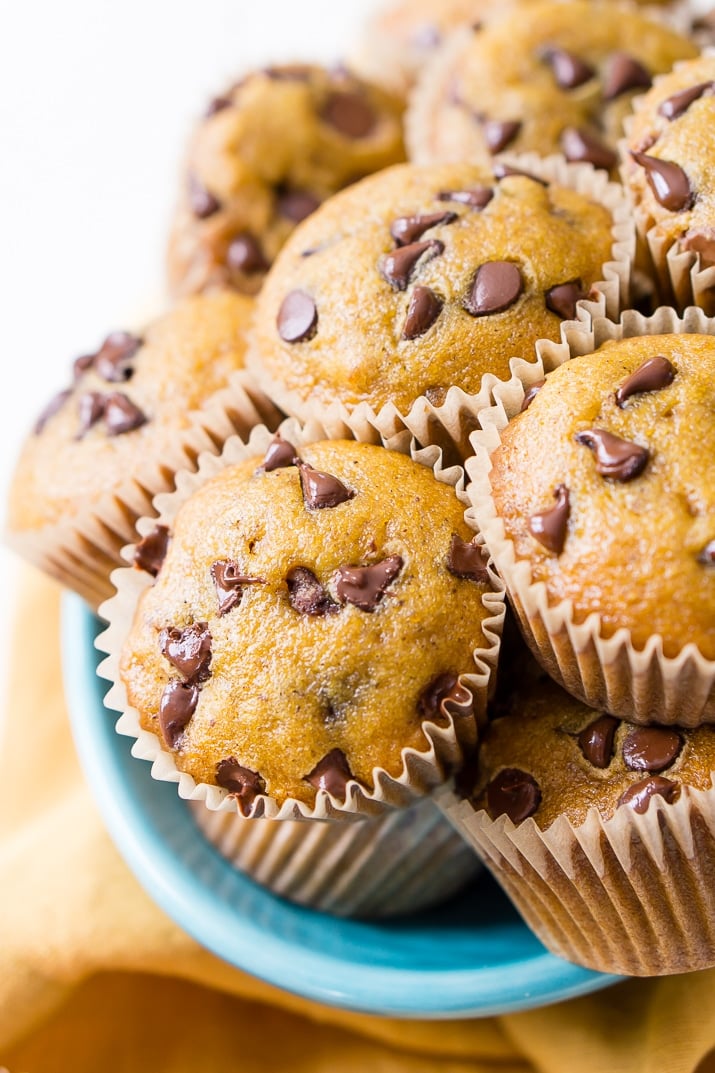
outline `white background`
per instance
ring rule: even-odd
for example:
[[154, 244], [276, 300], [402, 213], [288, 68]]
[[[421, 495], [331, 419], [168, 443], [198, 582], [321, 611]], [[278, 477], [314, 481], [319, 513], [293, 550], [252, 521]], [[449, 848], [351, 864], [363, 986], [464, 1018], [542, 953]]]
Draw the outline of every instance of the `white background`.
[[[110, 330], [136, 324], [144, 314], [158, 312], [164, 300], [164, 248], [184, 146], [191, 127], [210, 99], [252, 67], [295, 59], [331, 63], [343, 59], [375, 0], [161, 0], [0, 0], [0, 372], [0, 529], [4, 527], [7, 488], [21, 441], [52, 394], [69, 385], [72, 358], [95, 349]], [[19, 560], [0, 545], [0, 675], [4, 680]]]

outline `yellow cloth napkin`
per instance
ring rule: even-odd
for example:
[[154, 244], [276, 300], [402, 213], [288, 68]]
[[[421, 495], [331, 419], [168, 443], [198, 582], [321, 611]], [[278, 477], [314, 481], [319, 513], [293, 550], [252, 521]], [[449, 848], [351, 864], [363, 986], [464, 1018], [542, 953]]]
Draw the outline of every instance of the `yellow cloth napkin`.
[[501, 1018], [437, 1022], [405, 1021], [355, 1014], [315, 1004], [252, 979], [206, 952], [174, 925], [144, 894], [107, 837], [80, 773], [72, 745], [62, 691], [58, 629], [60, 589], [50, 580], [25, 567], [13, 620], [13, 653], [5, 689], [6, 723], [0, 754], [0, 1064], [13, 1073], [204, 1073], [263, 1070], [267, 1073], [465, 1073], [469, 1071], [584, 1073], [714, 1073], [715, 1021], [715, 971], [662, 979], [626, 981], [587, 998]]

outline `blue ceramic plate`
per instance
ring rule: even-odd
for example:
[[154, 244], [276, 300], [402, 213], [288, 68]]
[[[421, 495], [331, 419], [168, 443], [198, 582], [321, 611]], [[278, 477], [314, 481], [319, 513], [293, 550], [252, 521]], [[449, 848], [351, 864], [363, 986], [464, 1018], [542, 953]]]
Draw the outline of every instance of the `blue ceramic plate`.
[[299, 907], [274, 896], [231, 867], [202, 836], [174, 785], [152, 780], [149, 763], [131, 757], [131, 740], [115, 733], [115, 716], [102, 703], [109, 684], [95, 673], [102, 657], [93, 646], [102, 626], [77, 596], [66, 595], [63, 604], [63, 660], [65, 685], [74, 736], [82, 766], [111, 837], [143, 888], [172, 919], [202, 945], [231, 964], [278, 987], [336, 1007], [391, 1016], [440, 1019], [487, 1016], [542, 1006], [609, 986], [617, 979], [575, 966], [548, 953], [519, 918], [496, 883], [484, 874], [469, 889], [438, 909], [383, 923], [343, 920]]

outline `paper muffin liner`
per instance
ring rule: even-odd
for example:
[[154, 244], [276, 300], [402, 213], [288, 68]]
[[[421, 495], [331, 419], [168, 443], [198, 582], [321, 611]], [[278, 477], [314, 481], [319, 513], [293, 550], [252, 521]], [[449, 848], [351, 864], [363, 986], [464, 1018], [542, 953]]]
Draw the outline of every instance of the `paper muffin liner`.
[[137, 519], [153, 514], [154, 495], [173, 489], [174, 473], [186, 469], [195, 469], [200, 455], [207, 452], [216, 453], [228, 437], [235, 434], [246, 436], [257, 423], [276, 428], [283, 416], [272, 401], [265, 396], [245, 369], [232, 375], [226, 388], [215, 393], [202, 408], [191, 414], [189, 424], [172, 438], [170, 447], [162, 457], [137, 458], [135, 469], [119, 487], [108, 490], [95, 501], [78, 510], [74, 517], [37, 530], [7, 531], [2, 540], [11, 549], [84, 599], [95, 612], [114, 591], [110, 578], [112, 570], [123, 564], [122, 548], [135, 539]]
[[[419, 443], [440, 446], [448, 462], [461, 463], [470, 453], [469, 434], [475, 427], [474, 414], [489, 404], [491, 388], [501, 382], [493, 373], [483, 374], [477, 394], [467, 393], [457, 386], [450, 386], [442, 402], [432, 403], [424, 396], [417, 397], [405, 414], [389, 401], [377, 409], [364, 402], [351, 406], [337, 399], [328, 404], [315, 401], [300, 401], [273, 378], [261, 363], [260, 353], [252, 353], [249, 347], [248, 361], [251, 373], [260, 387], [285, 413], [303, 422], [318, 421], [332, 439], [344, 435], [346, 430], [358, 428], [361, 434], [389, 438], [407, 429]], [[636, 232], [630, 205], [621, 184], [611, 181], [606, 173], [587, 163], [570, 163], [561, 155], [542, 157], [535, 153], [503, 154], [495, 159], [576, 191], [607, 209], [613, 219], [611, 259], [602, 266], [602, 279], [592, 285], [589, 298], [576, 302], [576, 320], [604, 316], [617, 321], [620, 311], [629, 305], [634, 284], [633, 268], [636, 249]], [[512, 357], [509, 364], [512, 372], [527, 363], [523, 357]]]
[[603, 710], [634, 723], [676, 724], [691, 728], [706, 722], [715, 724], [715, 661], [707, 660], [693, 643], [685, 644], [676, 657], [664, 656], [662, 636], [653, 634], [641, 650], [634, 647], [629, 629], [621, 628], [608, 638], [602, 635], [601, 616], [593, 612], [582, 622], [576, 622], [572, 600], [550, 603], [545, 582], [533, 582], [530, 562], [516, 559], [514, 547], [496, 510], [490, 484], [491, 457], [510, 418], [519, 412], [527, 387], [569, 358], [591, 353], [608, 340], [648, 335], [697, 333], [715, 335], [715, 321], [693, 306], [680, 318], [672, 308], [660, 307], [650, 318], [633, 311], [625, 311], [618, 325], [599, 317], [590, 326], [573, 322], [563, 325], [561, 344], [544, 341], [537, 344], [538, 362], [521, 381], [515, 377], [494, 387], [492, 405], [478, 414], [482, 430], [472, 433], [473, 456], [465, 465], [471, 481], [467, 490], [486, 545], [503, 580], [526, 642], [546, 671], [567, 690], [593, 708]]
[[[403, 748], [400, 775], [392, 775], [380, 767], [373, 768], [373, 791], [354, 780], [348, 781], [344, 802], [322, 789], [317, 791], [314, 807], [291, 797], [280, 804], [267, 795], [256, 795], [251, 817], [287, 820], [357, 820], [365, 816], [377, 816], [392, 808], [402, 808], [429, 794], [461, 766], [466, 754], [475, 746], [477, 724], [484, 718], [487, 700], [493, 688], [505, 610], [504, 585], [490, 562], [488, 568], [493, 591], [484, 594], [482, 602], [487, 614], [481, 625], [486, 645], [473, 651], [474, 671], [459, 676], [459, 682], [471, 696], [460, 715], [442, 710], [440, 723], [425, 721], [422, 726], [426, 741], [425, 749]], [[196, 782], [191, 775], [178, 769], [174, 757], [157, 735], [141, 728], [139, 712], [129, 705], [119, 671], [120, 652], [141, 592], [154, 582], [152, 576], [131, 567], [114, 570], [111, 579], [117, 592], [98, 609], [109, 626], [97, 639], [97, 647], [108, 655], [99, 668], [99, 674], [111, 682], [104, 704], [120, 714], [116, 731], [135, 739], [132, 755], [151, 762], [151, 774], [155, 779], [177, 783], [179, 797], [204, 803], [209, 810], [239, 814], [236, 797], [219, 786]], [[221, 454], [202, 454], [196, 469], [177, 474], [175, 491], [155, 497], [153, 517], [141, 518], [136, 531], [143, 537], [161, 523], [170, 530], [177, 511], [196, 488], [224, 468], [247, 458], [263, 458], [275, 431], [257, 425], [246, 443], [236, 435], [227, 440]], [[407, 455], [432, 470], [437, 480], [452, 486], [465, 509], [465, 520], [478, 535], [464, 487], [464, 470], [458, 466], [443, 467], [441, 450], [437, 446], [420, 447], [407, 430], [385, 440], [374, 427], [356, 421], [353, 426], [345, 425], [344, 438], [379, 444]], [[286, 419], [279, 427], [280, 434], [297, 447], [328, 439], [325, 428], [315, 421], [302, 426], [294, 419]], [[134, 544], [123, 549], [124, 558], [131, 563]]]
[[473, 847], [535, 934], [552, 953], [590, 969], [619, 975], [654, 976], [687, 972], [715, 967], [715, 791], [685, 787], [677, 801], [669, 805], [660, 797], [653, 797], [644, 815], [628, 807], [621, 807], [607, 820], [592, 806], [582, 824], [574, 826], [564, 814], [542, 831], [532, 817], [515, 826], [506, 815], [493, 821], [484, 809], [476, 811], [468, 801], [450, 792], [437, 795], [436, 802], [453, 825]]
[[275, 894], [293, 902], [337, 916], [368, 919], [403, 915], [438, 905], [459, 892], [483, 869], [480, 860], [466, 841], [445, 818], [429, 797], [417, 804], [356, 823], [283, 821], [247, 818], [232, 813], [211, 811], [201, 802], [191, 802], [189, 806], [201, 832], [232, 865]]

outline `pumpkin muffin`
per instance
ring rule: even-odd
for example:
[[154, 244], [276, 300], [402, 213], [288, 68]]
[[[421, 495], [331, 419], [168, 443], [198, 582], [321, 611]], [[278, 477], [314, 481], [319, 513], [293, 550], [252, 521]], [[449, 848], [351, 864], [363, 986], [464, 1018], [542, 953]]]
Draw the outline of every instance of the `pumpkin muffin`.
[[183, 171], [183, 187], [170, 232], [168, 251], [169, 283], [173, 294], [182, 295], [224, 285], [251, 294], [259, 290], [266, 271], [294, 227], [334, 192], [366, 175], [404, 159], [401, 100], [342, 68], [330, 69], [313, 64], [286, 64], [251, 72], [212, 101], [191, 136]]
[[634, 95], [649, 87], [654, 75], [670, 70], [676, 61], [697, 56], [699, 48], [689, 39], [637, 8], [599, 0], [543, 0], [508, 9], [478, 30], [456, 31], [425, 66], [413, 93], [406, 117], [406, 137], [410, 158], [419, 163], [464, 160], [487, 164], [496, 153], [532, 150], [545, 155], [561, 151], [570, 161], [586, 161], [617, 176], [617, 144]]

